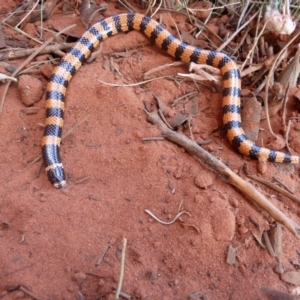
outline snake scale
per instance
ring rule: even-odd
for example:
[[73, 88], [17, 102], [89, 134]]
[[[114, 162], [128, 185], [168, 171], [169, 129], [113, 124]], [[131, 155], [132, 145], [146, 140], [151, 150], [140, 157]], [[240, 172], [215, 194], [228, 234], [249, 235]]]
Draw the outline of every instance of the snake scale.
[[222, 104], [223, 118], [223, 122], [228, 138], [234, 149], [244, 155], [254, 159], [262, 158], [271, 162], [296, 163], [300, 163], [300, 157], [291, 155], [261, 147], [257, 145], [246, 137], [241, 124], [240, 98], [241, 88], [241, 80], [240, 73], [234, 61], [227, 55], [219, 52], [200, 49], [189, 45], [176, 38], [172, 35], [161, 25], [153, 19], [145, 15], [134, 13], [127, 13], [110, 17], [100, 21], [87, 30], [74, 46], [62, 59], [51, 76], [47, 86], [46, 99], [46, 115], [44, 135], [42, 139], [42, 152], [47, 174], [50, 181], [56, 188], [61, 188], [66, 185], [66, 181], [64, 169], [60, 159], [59, 151], [61, 140], [62, 129], [64, 120], [64, 101], [68, 85], [71, 79], [82, 64], [90, 55], [100, 42], [111, 36], [121, 32], [136, 30], [143, 33], [152, 40], [164, 51], [175, 58], [187, 63], [193, 62], [199, 64], [209, 65], [220, 69], [223, 79], [223, 100]]

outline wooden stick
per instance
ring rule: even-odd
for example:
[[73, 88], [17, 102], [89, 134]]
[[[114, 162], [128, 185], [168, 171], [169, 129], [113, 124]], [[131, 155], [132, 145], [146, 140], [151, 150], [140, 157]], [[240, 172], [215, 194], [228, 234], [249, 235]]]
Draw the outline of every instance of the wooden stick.
[[123, 244], [121, 258], [120, 274], [119, 279], [115, 296], [115, 300], [118, 300], [120, 295], [123, 281], [124, 274], [125, 258], [125, 254], [127, 243], [127, 239], [125, 238], [123, 238]]
[[202, 148], [198, 144], [187, 137], [171, 130], [163, 123], [156, 111], [151, 113], [146, 112], [148, 115], [148, 120], [153, 124], [158, 126], [165, 138], [179, 145], [185, 149], [191, 154], [201, 161], [200, 162], [222, 176], [222, 178], [235, 187], [271, 216], [278, 222], [282, 224], [295, 236], [300, 239], [300, 226], [293, 221], [270, 202], [268, 201], [266, 197], [262, 194], [251, 184], [240, 177], [224, 164]]
[[[3, 61], [7, 59], [10, 60], [10, 59], [14, 59], [30, 55], [36, 51], [35, 47], [34, 49], [15, 49], [11, 50], [9, 49], [4, 52], [0, 53], [0, 60]], [[75, 44], [76, 43], [60, 43], [58, 44], [50, 45], [46, 47], [39, 52], [39, 55], [44, 54], [48, 54], [58, 50], [63, 50], [72, 48]]]

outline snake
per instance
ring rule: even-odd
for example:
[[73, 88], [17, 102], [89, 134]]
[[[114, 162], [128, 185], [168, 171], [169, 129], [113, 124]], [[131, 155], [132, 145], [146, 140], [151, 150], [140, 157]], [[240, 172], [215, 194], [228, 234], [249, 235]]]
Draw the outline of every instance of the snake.
[[65, 101], [66, 92], [70, 81], [76, 72], [88, 58], [93, 50], [98, 46], [100, 42], [111, 36], [115, 35], [121, 32], [126, 32], [134, 30], [141, 32], [153, 41], [158, 47], [176, 59], [188, 63], [192, 62], [203, 65], [208, 65], [219, 69], [222, 75], [223, 82], [222, 86], [223, 96], [222, 104], [223, 124], [226, 131], [227, 137], [233, 148], [243, 155], [255, 159], [261, 159], [272, 162], [289, 163], [300, 163], [300, 156], [292, 155], [262, 147], [256, 144], [247, 137], [242, 127], [241, 118], [241, 77], [240, 72], [234, 60], [224, 53], [211, 50], [202, 49], [187, 44], [176, 38], [159, 23], [152, 18], [142, 14], [136, 13], [125, 13], [106, 18], [98, 22], [89, 28], [63, 58], [55, 68], [49, 80], [46, 90], [46, 114], [44, 134], [42, 140], [42, 154], [48, 178], [55, 188], [63, 188], [66, 184], [66, 177], [63, 165], [61, 161], [59, 151], [61, 142], [62, 130], [64, 121]]

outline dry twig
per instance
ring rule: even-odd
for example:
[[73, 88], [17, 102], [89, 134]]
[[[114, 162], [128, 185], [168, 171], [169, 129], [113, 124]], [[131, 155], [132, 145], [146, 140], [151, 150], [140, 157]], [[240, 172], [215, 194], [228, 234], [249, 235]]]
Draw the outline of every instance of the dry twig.
[[168, 222], [163, 221], [161, 220], [153, 214], [150, 210], [146, 209], [145, 208], [145, 212], [151, 216], [153, 218], [160, 223], [164, 225], [170, 225], [174, 223], [181, 215], [186, 214], [190, 216], [191, 216], [190, 213], [189, 213], [185, 211], [180, 212], [176, 215], [172, 221]]
[[121, 261], [120, 274], [119, 279], [115, 296], [115, 300], [118, 300], [121, 291], [123, 280], [124, 274], [125, 256], [126, 247], [127, 243], [127, 239], [125, 237], [123, 240], [123, 244], [121, 257]]
[[251, 174], [247, 174], [248, 177], [253, 179], [264, 184], [269, 187], [279, 192], [292, 200], [297, 203], [300, 204], [300, 199], [296, 197], [291, 193], [280, 187], [262, 178]]
[[[9, 50], [11, 49], [6, 50], [3, 54], [0, 55], [0, 60], [7, 60], [14, 59], [30, 55], [36, 51], [36, 49], [34, 48], [32, 49], [15, 49]], [[43, 49], [39, 52], [40, 56], [42, 54], [44, 54], [52, 53], [58, 50], [63, 50], [72, 48], [75, 44], [76, 43], [58, 43], [60, 44], [56, 44], [48, 46]]]
[[169, 129], [161, 120], [156, 112], [149, 113], [147, 112], [149, 121], [158, 126], [165, 138], [181, 146], [201, 161], [201, 163], [218, 173], [229, 183], [234, 186], [262, 209], [265, 211], [277, 221], [282, 224], [292, 233], [298, 238], [300, 239], [300, 226], [292, 220], [266, 199], [264, 195], [263, 195], [248, 182], [244, 180], [236, 174], [228, 167], [202, 148], [198, 146], [198, 144], [185, 136]]

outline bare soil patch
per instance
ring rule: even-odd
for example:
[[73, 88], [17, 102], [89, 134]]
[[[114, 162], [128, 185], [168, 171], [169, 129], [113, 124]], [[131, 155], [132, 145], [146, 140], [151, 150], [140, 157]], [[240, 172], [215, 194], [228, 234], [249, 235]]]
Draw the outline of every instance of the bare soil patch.
[[[0, 120], [0, 299], [32, 299], [20, 290], [12, 291], [12, 287], [22, 285], [41, 299], [113, 299], [119, 275], [122, 241], [125, 236], [128, 242], [122, 291], [136, 299], [246, 299], [267, 299], [260, 291], [261, 285], [287, 292], [292, 287], [281, 280], [275, 268], [280, 261], [285, 271], [297, 269], [291, 262], [299, 261], [300, 242], [283, 227], [283, 254], [275, 259], [255, 241], [251, 232], [257, 230], [250, 218], [266, 229], [275, 224], [271, 218], [249, 202], [240, 193], [206, 169], [181, 148], [167, 141], [142, 142], [142, 138], [160, 134], [158, 129], [146, 121], [143, 100], [155, 104], [153, 92], [167, 105], [177, 97], [197, 89], [192, 82], [181, 82], [179, 87], [173, 80], [163, 79], [134, 87], [110, 87], [98, 81], [123, 84], [140, 81], [144, 72], [161, 65], [173, 62], [172, 58], [153, 45], [137, 31], [111, 37], [103, 43], [103, 51], [95, 61], [82, 67], [73, 78], [67, 92], [64, 133], [87, 116], [85, 121], [64, 140], [61, 147], [61, 154], [67, 175], [67, 188], [58, 191], [51, 186], [44, 171], [37, 177], [40, 163], [30, 164], [41, 152], [41, 141], [45, 114], [44, 99], [31, 105], [36, 109], [36, 114], [27, 114], [16, 82], [11, 84]], [[195, 138], [213, 140], [211, 144], [203, 146], [237, 172], [245, 162], [252, 173], [257, 174], [257, 162], [243, 158], [231, 148], [222, 128], [221, 93], [212, 91], [200, 84], [199, 114], [192, 120]], [[299, 166], [277, 166], [269, 163], [264, 178], [271, 180], [275, 175], [299, 196]], [[298, 221], [299, 207], [290, 200], [263, 186], [253, 182], [273, 203], [292, 219]], [[191, 217], [183, 214], [182, 218], [188, 226], [182, 226], [177, 222], [168, 226], [160, 224], [144, 212], [149, 209], [162, 220], [171, 221], [175, 216], [182, 201], [182, 210], [190, 212]], [[113, 59], [119, 70], [119, 75], [103, 68], [111, 53], [135, 48], [135, 53], [127, 57]], [[160, 75], [174, 75], [187, 72], [188, 66], [178, 66], [159, 71]], [[229, 245], [237, 251], [237, 259], [234, 265], [225, 264]], [[29, 74], [40, 81], [45, 90], [47, 79], [41, 73]], [[208, 178], [213, 182], [206, 189], [199, 188], [199, 182]], [[279, 115], [272, 118], [275, 130], [280, 131]], [[100, 264], [95, 265], [109, 244], [109, 249]], [[171, 30], [172, 21], [166, 17], [163, 24]], [[267, 140], [268, 132], [260, 133], [259, 139]], [[184, 22], [184, 17], [176, 16], [176, 22]], [[44, 26], [54, 21], [55, 14]], [[121, 12], [110, 7], [112, 13]], [[0, 95], [5, 87], [0, 84]], [[260, 127], [267, 128], [263, 121]], [[8, 72], [1, 66], [1, 72]]]

